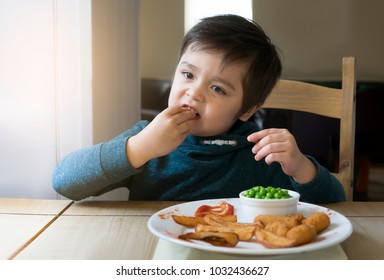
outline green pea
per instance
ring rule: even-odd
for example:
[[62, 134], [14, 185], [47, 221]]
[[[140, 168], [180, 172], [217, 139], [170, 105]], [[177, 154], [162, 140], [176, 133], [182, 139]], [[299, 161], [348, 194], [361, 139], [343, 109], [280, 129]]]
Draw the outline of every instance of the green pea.
[[274, 198], [279, 199], [283, 198], [282, 197], [280, 193], [278, 192], [277, 191], [274, 195]]
[[256, 195], [256, 191], [252, 189], [248, 190], [247, 196], [252, 197], [254, 197]]
[[289, 194], [288, 190], [285, 190], [279, 187], [276, 188], [271, 186], [264, 187], [262, 186], [255, 186], [245, 191], [244, 194], [246, 197], [260, 199], [284, 199], [292, 197]]

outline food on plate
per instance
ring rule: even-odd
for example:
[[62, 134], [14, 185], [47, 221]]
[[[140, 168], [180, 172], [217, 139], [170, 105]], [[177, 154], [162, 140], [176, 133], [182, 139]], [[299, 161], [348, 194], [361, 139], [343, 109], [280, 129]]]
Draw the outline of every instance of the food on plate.
[[230, 227], [232, 226], [237, 227], [241, 226], [245, 226], [248, 224], [238, 223], [237, 222], [237, 216], [235, 215], [224, 216], [220, 216], [213, 214], [208, 214], [203, 217], [203, 220], [206, 224], [211, 225], [229, 226]]
[[287, 232], [292, 228], [285, 223], [283, 223], [278, 221], [274, 221], [270, 223], [269, 223], [261, 227], [263, 228], [267, 231], [271, 232], [280, 236], [286, 236]]
[[287, 238], [288, 237], [278, 235], [272, 232], [262, 229], [260, 229], [255, 232], [256, 237], [256, 241], [260, 244], [268, 248], [286, 248], [293, 247], [295, 244], [295, 240]]
[[255, 217], [253, 223], [242, 223], [237, 221], [237, 217], [234, 213], [234, 208], [228, 207], [228, 203], [222, 202], [217, 206], [213, 206], [201, 205], [196, 211], [194, 216], [188, 216], [172, 215], [174, 221], [189, 228], [194, 227], [194, 232], [190, 232], [178, 236], [184, 240], [199, 240], [207, 242], [215, 246], [221, 246], [234, 247], [240, 241], [255, 241], [267, 248], [286, 248], [298, 246], [310, 243], [316, 239], [317, 234], [327, 228], [330, 224], [330, 217], [325, 213], [319, 212], [306, 217], [302, 214], [297, 214], [281, 216], [273, 215], [259, 215]]
[[[205, 224], [204, 217], [187, 216], [179, 215], [172, 215], [173, 220], [177, 223], [184, 226], [189, 227], [193, 227], [198, 224]], [[221, 221], [232, 222], [236, 222], [237, 220], [237, 216], [233, 215], [224, 216], [214, 215], [214, 216], [221, 220]], [[209, 215], [213, 215], [213, 214], [207, 214]]]
[[288, 232], [287, 231], [286, 237], [295, 241], [295, 246], [299, 246], [300, 245], [309, 243], [315, 239], [317, 234], [317, 233], [314, 227], [303, 224], [291, 228]]
[[173, 220], [177, 223], [184, 226], [189, 227], [193, 227], [197, 224], [202, 223], [204, 223], [204, 221], [203, 217], [186, 216], [178, 215], [172, 215]]
[[281, 216], [277, 215], [259, 215], [255, 217], [254, 222], [260, 222], [265, 226], [270, 223], [274, 222], [278, 222], [286, 224], [289, 228], [299, 225], [304, 218], [305, 217], [301, 214], [296, 214], [292, 215]]
[[322, 212], [318, 212], [303, 220], [302, 223], [304, 224], [313, 226], [316, 230], [317, 234], [318, 233], [322, 231], [329, 226], [330, 222], [330, 219], [328, 215]]
[[279, 187], [277, 188], [270, 186], [266, 187], [260, 186], [254, 186], [244, 192], [244, 196], [251, 198], [262, 199], [284, 199], [293, 197], [288, 193], [288, 190], [283, 189]]
[[199, 206], [195, 212], [195, 216], [198, 217], [202, 217], [208, 214], [214, 214], [222, 216], [234, 215], [234, 206], [225, 201], [223, 201], [218, 205], [213, 206], [207, 205], [201, 205], [200, 208]]
[[239, 239], [243, 241], [250, 240], [253, 236], [256, 230], [256, 224], [239, 223], [235, 221], [229, 221], [224, 217], [219, 216], [212, 214], [208, 214], [203, 218], [206, 225], [196, 225], [195, 230], [198, 231], [226, 232], [234, 232], [239, 235]]
[[191, 232], [179, 236], [180, 239], [187, 240], [193, 239], [207, 242], [215, 246], [234, 247], [236, 246], [239, 241], [238, 235], [234, 233], [222, 232]]
[[[255, 217], [255, 221], [261, 222], [264, 227], [263, 229], [256, 232], [256, 241], [264, 246], [268, 248], [284, 248], [298, 246], [312, 242], [316, 237], [318, 232], [317, 231], [314, 224], [314, 222], [320, 219], [312, 217], [318, 213], [308, 216], [309, 221], [313, 223], [313, 225], [302, 223], [307, 219], [301, 214], [283, 216], [260, 215]], [[323, 215], [327, 215], [323, 213]]]
[[256, 226], [250, 226], [234, 227], [236, 226], [231, 227], [223, 225], [224, 226], [216, 225], [209, 225], [199, 224], [195, 226], [195, 231], [198, 232], [221, 232], [221, 233], [225, 232], [229, 232], [234, 233], [238, 235], [239, 240], [243, 241], [247, 241], [251, 239], [254, 235], [256, 230]]

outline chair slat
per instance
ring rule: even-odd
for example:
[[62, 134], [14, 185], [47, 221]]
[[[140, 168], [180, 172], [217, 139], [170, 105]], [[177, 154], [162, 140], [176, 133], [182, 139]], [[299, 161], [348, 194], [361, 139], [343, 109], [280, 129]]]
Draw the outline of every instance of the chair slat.
[[284, 80], [279, 81], [262, 107], [267, 108], [292, 110], [306, 112], [338, 119], [340, 120], [339, 166], [338, 173], [332, 174], [342, 183], [348, 202], [353, 200], [354, 157], [355, 135], [356, 80], [355, 73], [355, 57], [344, 57], [342, 65], [342, 89], [336, 89], [300, 81]]

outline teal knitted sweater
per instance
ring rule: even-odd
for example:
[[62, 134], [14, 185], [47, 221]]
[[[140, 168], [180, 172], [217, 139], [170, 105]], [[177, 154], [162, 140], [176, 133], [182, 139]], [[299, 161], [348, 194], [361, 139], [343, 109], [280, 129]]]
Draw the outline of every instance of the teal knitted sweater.
[[310, 203], [331, 203], [345, 200], [345, 194], [339, 181], [314, 159], [309, 157], [315, 164], [317, 168], [317, 175], [312, 181], [306, 184], [298, 184], [290, 177], [283, 173], [280, 164], [276, 163], [268, 165], [263, 160], [255, 161], [251, 149], [254, 144], [247, 141], [247, 135], [259, 130], [257, 126], [250, 122], [237, 122], [228, 134], [215, 137], [198, 137], [190, 135], [185, 140], [178, 148], [168, 155], [151, 160], [140, 168], [136, 169], [132, 167], [126, 157], [125, 148], [127, 139], [141, 131], [149, 122], [140, 120], [134, 127], [111, 140], [70, 154], [63, 159], [54, 170], [52, 178], [54, 189], [60, 194], [70, 199], [79, 200], [92, 196], [96, 196], [117, 188], [129, 188], [129, 200], [173, 200], [186, 201], [206, 199], [238, 197], [239, 192], [256, 185], [280, 187], [297, 191], [301, 194], [301, 200]]

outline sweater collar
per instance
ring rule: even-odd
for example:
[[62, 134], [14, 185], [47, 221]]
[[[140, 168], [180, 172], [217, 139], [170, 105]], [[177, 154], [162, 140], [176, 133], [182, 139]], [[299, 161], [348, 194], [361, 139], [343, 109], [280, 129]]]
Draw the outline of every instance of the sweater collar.
[[247, 141], [247, 136], [250, 134], [259, 130], [256, 124], [251, 122], [245, 122], [237, 121], [230, 130], [227, 134], [214, 136], [204, 137], [198, 136], [188, 135], [186, 139], [181, 146], [188, 150], [194, 150], [196, 149], [214, 153], [218, 152], [222, 152], [235, 149], [240, 149], [251, 145], [253, 144]]

